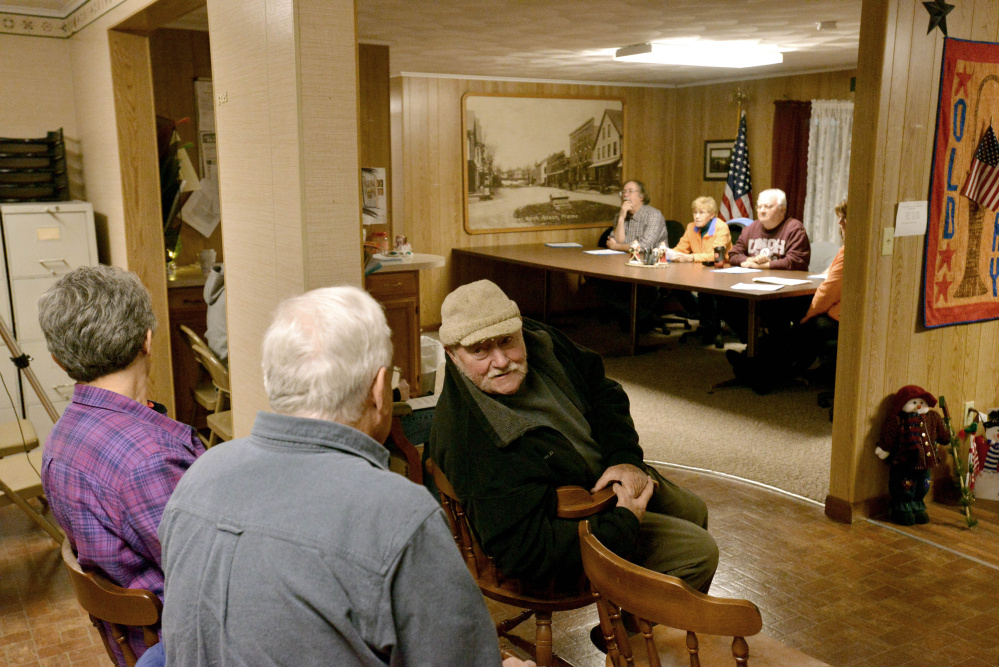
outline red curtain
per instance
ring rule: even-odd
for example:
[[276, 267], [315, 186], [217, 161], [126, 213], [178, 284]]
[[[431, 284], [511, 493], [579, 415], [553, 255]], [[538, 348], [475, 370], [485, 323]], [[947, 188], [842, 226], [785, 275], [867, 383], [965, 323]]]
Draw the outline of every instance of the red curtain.
[[780, 100], [775, 102], [775, 111], [772, 144], [772, 169], [770, 187], [782, 189], [786, 194], [788, 202], [787, 216], [802, 220], [806, 194], [809, 127], [811, 111], [811, 101]]

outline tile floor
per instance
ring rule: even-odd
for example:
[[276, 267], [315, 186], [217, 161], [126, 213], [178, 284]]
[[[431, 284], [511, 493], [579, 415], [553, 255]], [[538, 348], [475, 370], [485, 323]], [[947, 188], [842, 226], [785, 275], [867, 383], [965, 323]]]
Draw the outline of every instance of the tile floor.
[[[767, 634], [807, 654], [833, 665], [866, 667], [933, 666], [987, 667], [999, 664], [999, 644], [994, 639], [999, 623], [999, 570], [865, 520], [848, 526], [827, 520], [819, 506], [731, 479], [671, 468], [666, 475], [703, 495], [711, 510], [711, 530], [721, 547], [721, 564], [712, 589], [712, 594], [752, 599], [761, 609]], [[0, 665], [109, 665], [98, 635], [76, 604], [55, 543], [14, 507], [0, 508]], [[596, 621], [595, 608], [554, 615], [556, 650], [576, 667], [603, 666], [603, 657], [589, 645], [588, 630]], [[952, 520], [950, 513], [934, 513], [934, 522]]]

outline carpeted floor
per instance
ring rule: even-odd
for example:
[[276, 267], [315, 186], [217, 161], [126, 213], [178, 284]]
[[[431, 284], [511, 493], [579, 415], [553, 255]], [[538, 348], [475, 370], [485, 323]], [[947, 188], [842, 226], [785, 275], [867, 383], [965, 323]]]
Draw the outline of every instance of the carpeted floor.
[[634, 356], [627, 355], [627, 338], [615, 324], [583, 316], [560, 318], [552, 322], [573, 339], [603, 354], [607, 374], [623, 384], [632, 402], [632, 412], [647, 460], [713, 470], [768, 485], [822, 503], [828, 491], [832, 427], [827, 411], [816, 404], [818, 388], [796, 383], [761, 397], [745, 387], [726, 387], [709, 394], [710, 387], [733, 376], [723, 350], [702, 346], [697, 338], [680, 343], [680, 331], [676, 328], [671, 336], [648, 334], [639, 337], [640, 351]]

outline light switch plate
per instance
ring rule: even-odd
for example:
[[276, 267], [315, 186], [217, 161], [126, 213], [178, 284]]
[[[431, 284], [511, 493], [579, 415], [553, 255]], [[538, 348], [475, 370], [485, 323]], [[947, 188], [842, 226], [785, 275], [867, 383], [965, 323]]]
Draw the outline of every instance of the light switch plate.
[[881, 256], [889, 256], [893, 254], [894, 234], [894, 227], [886, 227], [882, 229], [881, 246]]

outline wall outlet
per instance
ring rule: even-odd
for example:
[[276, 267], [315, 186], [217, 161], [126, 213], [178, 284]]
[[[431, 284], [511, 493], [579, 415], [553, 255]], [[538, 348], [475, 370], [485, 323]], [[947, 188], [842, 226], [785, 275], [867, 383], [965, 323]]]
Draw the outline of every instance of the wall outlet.
[[964, 412], [962, 416], [962, 426], [970, 422], [968, 416], [968, 412], [975, 409], [975, 401], [966, 401], [964, 404]]
[[894, 227], [886, 227], [882, 229], [881, 246], [881, 256], [889, 256], [893, 254], [894, 234]]

